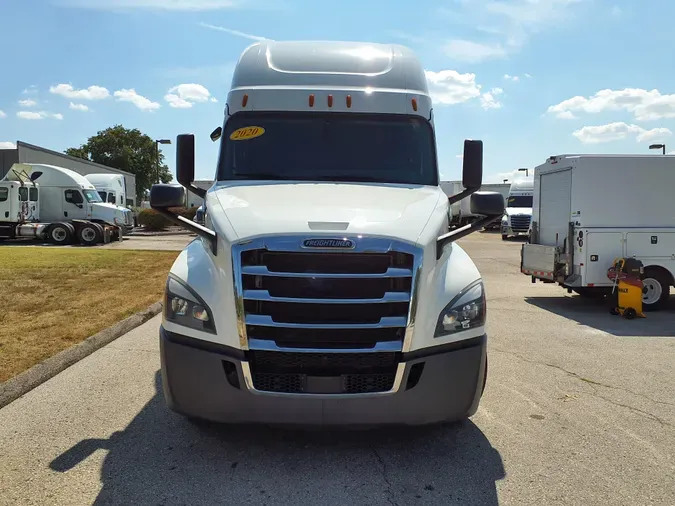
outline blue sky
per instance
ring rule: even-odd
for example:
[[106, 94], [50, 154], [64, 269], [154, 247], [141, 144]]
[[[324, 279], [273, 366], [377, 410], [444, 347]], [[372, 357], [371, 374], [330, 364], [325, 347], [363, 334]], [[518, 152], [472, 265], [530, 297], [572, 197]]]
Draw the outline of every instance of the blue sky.
[[[342, 0], [338, 2], [299, 0], [21, 0], [0, 4], [0, 47], [4, 47], [0, 85], [0, 147], [21, 140], [59, 151], [82, 143], [100, 129], [119, 123], [157, 138], [174, 138], [178, 133], [191, 132], [197, 135], [197, 176], [212, 179], [218, 150], [207, 135], [222, 122], [224, 105], [234, 63], [245, 48], [259, 38], [352, 40], [403, 43], [416, 51], [427, 71], [435, 106], [440, 168], [443, 179], [460, 179], [462, 139], [479, 138], [485, 142], [485, 180], [500, 181], [519, 167], [534, 167], [555, 153], [647, 153], [649, 143], [664, 142], [675, 151], [675, 73], [667, 47], [675, 47], [675, 3], [658, 0], [643, 2], [619, 0], [421, 0], [416, 4], [395, 0]], [[169, 165], [173, 168], [174, 146], [164, 146]]]

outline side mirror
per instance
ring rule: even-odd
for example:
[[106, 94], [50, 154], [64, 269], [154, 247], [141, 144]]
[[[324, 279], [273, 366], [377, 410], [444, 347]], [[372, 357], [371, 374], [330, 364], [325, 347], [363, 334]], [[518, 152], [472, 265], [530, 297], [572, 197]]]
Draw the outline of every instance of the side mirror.
[[172, 207], [180, 207], [185, 206], [186, 190], [182, 185], [168, 184], [156, 184], [151, 187], [150, 194], [150, 207], [173, 223], [186, 229], [191, 232], [196, 234], [205, 239], [210, 243], [213, 255], [217, 255], [217, 235], [214, 230], [209, 229], [195, 222], [177, 214], [168, 209]]
[[194, 180], [195, 164], [195, 138], [193, 134], [182, 134], [177, 136], [176, 149], [176, 173], [178, 182], [185, 187], [190, 187], [190, 186]]
[[503, 195], [497, 192], [476, 192], [471, 195], [470, 200], [470, 205], [471, 213], [476, 215], [491, 216], [502, 216], [504, 213], [505, 207]]
[[464, 140], [463, 173], [462, 185], [468, 190], [478, 190], [482, 184], [483, 158], [483, 142], [479, 140]]
[[185, 190], [181, 185], [163, 184], [155, 184], [151, 187], [150, 194], [150, 206], [154, 209], [165, 209], [173, 207], [183, 207], [185, 200]]

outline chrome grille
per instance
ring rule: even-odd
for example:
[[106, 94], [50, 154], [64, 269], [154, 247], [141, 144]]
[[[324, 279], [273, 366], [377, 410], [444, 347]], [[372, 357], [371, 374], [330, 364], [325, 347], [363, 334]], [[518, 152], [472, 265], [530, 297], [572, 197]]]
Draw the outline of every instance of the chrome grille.
[[[302, 248], [304, 237], [272, 237], [233, 246], [233, 260], [237, 300], [238, 325], [242, 347], [249, 350], [253, 385], [258, 390], [310, 393], [317, 380], [325, 386], [335, 379], [335, 393], [361, 393], [391, 390], [398, 365], [398, 354], [408, 346], [406, 336], [411, 334], [414, 322], [416, 281], [422, 258], [421, 250], [405, 243], [379, 238], [350, 238], [356, 246], [349, 250]], [[308, 361], [311, 353], [337, 357], [336, 353], [350, 358], [341, 367], [313, 367], [309, 372], [298, 363], [289, 363], [290, 355], [307, 355]], [[389, 365], [351, 371], [349, 365], [363, 359], [359, 355], [382, 355], [391, 357]], [[267, 356], [275, 357], [276, 367], [261, 366], [254, 354], [278, 350]]]
[[527, 232], [530, 226], [531, 216], [522, 214], [517, 215], [511, 215], [511, 227], [514, 232]]

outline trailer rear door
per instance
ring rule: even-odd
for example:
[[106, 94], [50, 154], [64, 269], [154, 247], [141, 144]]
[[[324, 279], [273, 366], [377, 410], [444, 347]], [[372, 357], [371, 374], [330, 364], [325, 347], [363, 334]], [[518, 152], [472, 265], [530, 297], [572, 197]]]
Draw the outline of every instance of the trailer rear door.
[[538, 243], [549, 246], [563, 246], [564, 240], [567, 236], [571, 214], [571, 196], [572, 174], [571, 167], [563, 170], [541, 175], [540, 182], [539, 207], [539, 238]]

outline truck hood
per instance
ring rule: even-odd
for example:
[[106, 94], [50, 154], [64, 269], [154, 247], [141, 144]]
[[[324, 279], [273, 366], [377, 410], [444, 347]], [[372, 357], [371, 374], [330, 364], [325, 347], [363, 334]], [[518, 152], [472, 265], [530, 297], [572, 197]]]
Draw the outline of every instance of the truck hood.
[[[321, 233], [389, 235], [415, 243], [444, 195], [440, 188], [396, 185], [332, 183], [275, 183], [247, 183], [242, 185], [215, 186], [212, 191], [238, 239], [268, 234]], [[212, 217], [217, 223], [219, 213], [215, 212]]]
[[92, 204], [92, 219], [98, 219], [107, 223], [121, 226], [125, 225], [129, 225], [133, 223], [133, 219], [132, 212], [128, 209], [109, 203], [101, 203], [97, 202]]
[[505, 209], [505, 214], [509, 216], [516, 215], [525, 215], [532, 216], [532, 208], [518, 208], [508, 207], [506, 208]]

